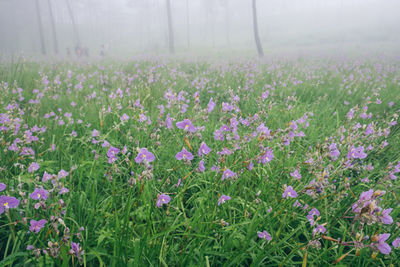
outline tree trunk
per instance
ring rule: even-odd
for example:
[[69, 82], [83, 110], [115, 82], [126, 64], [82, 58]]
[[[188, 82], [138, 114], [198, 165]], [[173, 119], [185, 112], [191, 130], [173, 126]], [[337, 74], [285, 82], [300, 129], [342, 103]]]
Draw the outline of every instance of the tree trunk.
[[186, 26], [187, 32], [187, 47], [190, 48], [190, 30], [189, 13], [189, 0], [186, 0], [186, 18], [187, 28]]
[[174, 44], [173, 27], [172, 22], [171, 11], [170, 0], [166, 0], [167, 13], [168, 23], [168, 27], [169, 45], [169, 52], [172, 54], [174, 54]]
[[226, 38], [228, 46], [229, 47], [231, 46], [230, 37], [230, 29], [229, 12], [229, 2], [227, 2], [225, 9], [225, 16], [226, 32]]
[[70, 5], [69, 0], [65, 0], [68, 10], [72, 23], [73, 27], [74, 35], [76, 39], [78, 45], [80, 46], [80, 38], [78, 30], [76, 26], [75, 21], [72, 10]]
[[53, 37], [54, 50], [57, 55], [58, 53], [58, 43], [56, 31], [54, 19], [53, 14], [51, 3], [51, 0], [47, 0], [49, 9], [49, 13], [51, 22]]
[[45, 55], [46, 53], [46, 51], [44, 39], [43, 28], [41, 18], [40, 9], [39, 5], [38, 0], [35, 0], [36, 11], [38, 24], [41, 49], [42, 54]]
[[264, 54], [259, 36], [258, 27], [257, 17], [257, 13], [256, 0], [252, 0], [253, 21], [253, 26], [255, 42], [256, 44], [259, 57], [263, 57]]

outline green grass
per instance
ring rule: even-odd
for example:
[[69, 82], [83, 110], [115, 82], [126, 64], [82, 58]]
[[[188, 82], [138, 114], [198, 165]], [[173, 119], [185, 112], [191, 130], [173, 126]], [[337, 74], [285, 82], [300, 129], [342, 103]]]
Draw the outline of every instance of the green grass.
[[[0, 124], [9, 128], [0, 132], [0, 182], [8, 186], [1, 194], [20, 199], [19, 206], [0, 215], [0, 266], [64, 266], [79, 265], [78, 258], [70, 253], [71, 241], [78, 242], [84, 251], [81, 262], [85, 266], [304, 266], [326, 266], [345, 256], [336, 266], [395, 266], [400, 259], [391, 242], [400, 235], [399, 222], [400, 183], [387, 177], [399, 160], [400, 134], [398, 125], [388, 126], [389, 121], [398, 120], [400, 63], [389, 59], [332, 59], [260, 62], [256, 60], [222, 62], [154, 59], [134, 62], [58, 62], [2, 61], [0, 67], [0, 113], [9, 118]], [[386, 194], [378, 198], [377, 205], [385, 209], [392, 208], [393, 224], [386, 225], [379, 222], [363, 226], [350, 209], [361, 193], [370, 189], [385, 190]], [[370, 237], [388, 232], [392, 253], [372, 255], [371, 238], [362, 242], [358, 250], [352, 244], [361, 235]], [[239, 123], [237, 132], [241, 138], [221, 141], [214, 140], [214, 132], [233, 118], [250, 120], [248, 127]], [[347, 153], [351, 146], [374, 146], [365, 159], [355, 159], [353, 167], [345, 167]], [[298, 123], [306, 137], [296, 137], [286, 146], [283, 141], [291, 131], [290, 122], [302, 118], [305, 113], [308, 126]], [[134, 162], [139, 148], [147, 147], [156, 157], [148, 173], [144, 165]], [[306, 217], [312, 207], [322, 213], [314, 219], [326, 228], [325, 240], [321, 234], [313, 235], [313, 229]], [[174, 123], [189, 118], [195, 126], [205, 126], [203, 131], [191, 135], [176, 127]], [[51, 192], [41, 208], [33, 208], [37, 201], [28, 196], [40, 186]], [[200, 161], [197, 152], [203, 140], [213, 151], [205, 157], [205, 172], [195, 171]], [[126, 146], [126, 154], [118, 153], [115, 163], [108, 163], [107, 147], [101, 147], [104, 140], [121, 150]], [[190, 165], [177, 160], [174, 155], [184, 147], [195, 155]], [[274, 157], [268, 164], [257, 163], [262, 151], [260, 147], [273, 149]], [[232, 103], [234, 94], [240, 97], [237, 111], [222, 112], [221, 102]], [[28, 233], [31, 220], [47, 219], [47, 224], [37, 233]], [[43, 173], [57, 174], [62, 168], [70, 173], [64, 178], [42, 182]], [[25, 131], [35, 126], [47, 128], [43, 133], [34, 132], [39, 141], [29, 142]], [[269, 137], [252, 136], [262, 122], [272, 131]], [[186, 99], [173, 102], [169, 107], [164, 95], [169, 90], [176, 96], [181, 93]], [[163, 192], [171, 197], [171, 202], [161, 207], [156, 206], [157, 196]], [[299, 193], [297, 198], [281, 198], [286, 186], [291, 186]], [[337, 160], [330, 158], [328, 146], [335, 142], [341, 154]], [[225, 167], [239, 174], [235, 179], [220, 180]], [[173, 130], [166, 129], [164, 125], [167, 112], [173, 119]], [[35, 152], [34, 156], [20, 155], [21, 147], [31, 147]], [[216, 155], [225, 147], [232, 150], [237, 146], [241, 147], [230, 155]], [[100, 130], [99, 144], [92, 143], [92, 129]], [[18, 152], [7, 149], [17, 138], [21, 139]], [[31, 162], [39, 163], [40, 169], [30, 174], [27, 169]], [[263, 229], [272, 235], [270, 242], [257, 236]], [[206, 110], [211, 96], [217, 105], [209, 115]], [[56, 256], [49, 252], [49, 241], [58, 243]], [[367, 106], [371, 119], [360, 119], [363, 106]], [[151, 119], [151, 124], [137, 121], [141, 112]], [[221, 205], [217, 205], [220, 195], [228, 195], [232, 199]], [[365, 137], [365, 127], [372, 122], [375, 132]], [[298, 181], [290, 175], [297, 167], [303, 177]], [[26, 249], [29, 244], [42, 251], [38, 256]], [[308, 205], [308, 210], [293, 206], [295, 200]], [[19, 133], [14, 132], [16, 117], [21, 119]], [[346, 115], [352, 107], [356, 116], [349, 120]], [[69, 194], [58, 195], [61, 187], [69, 188]], [[165, 114], [160, 114], [158, 107], [161, 103], [166, 108]], [[125, 113], [131, 118], [122, 123], [120, 117]], [[267, 89], [270, 95], [264, 101], [261, 96]], [[251, 171], [246, 168], [250, 160], [255, 164]], [[180, 112], [184, 103], [188, 105], [186, 113]], [[42, 84], [43, 76], [47, 76], [49, 85]], [[310, 241], [319, 242], [320, 248], [310, 245]], [[23, 99], [14, 91], [21, 87]], [[210, 170], [213, 165], [220, 167], [220, 172]], [[193, 96], [197, 90], [199, 94], [198, 104]], [[319, 182], [318, 187], [309, 183], [314, 179]], [[117, 94], [118, 87], [123, 91], [123, 97]], [[18, 107], [11, 110], [6, 107], [10, 104]], [[373, 170], [365, 169], [368, 164], [373, 165]], [[304, 162], [313, 157], [312, 165]], [[388, 146], [379, 147], [386, 139]], [[44, 118], [51, 111], [55, 116]], [[60, 83], [53, 82], [58, 74]], [[65, 117], [65, 113], [72, 113], [71, 118]], [[342, 243], [326, 239], [340, 239]], [[360, 180], [369, 177], [369, 183]], [[137, 99], [142, 106], [134, 105]], [[305, 194], [310, 189], [314, 195]], [[38, 104], [29, 101], [39, 99]], [[182, 186], [176, 186], [180, 178]]]

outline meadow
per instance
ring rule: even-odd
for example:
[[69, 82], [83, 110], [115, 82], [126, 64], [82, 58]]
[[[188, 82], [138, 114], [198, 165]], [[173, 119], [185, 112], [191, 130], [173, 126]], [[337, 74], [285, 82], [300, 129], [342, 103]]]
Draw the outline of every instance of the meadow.
[[44, 62], [22, 59], [15, 61], [2, 60], [0, 66], [0, 266], [320, 266], [398, 266], [400, 239], [400, 182], [400, 131], [398, 121], [400, 106], [400, 60], [388, 57], [370, 57], [350, 58], [338, 56], [324, 59], [271, 59], [199, 60], [152, 58], [118, 61], [66, 61]]

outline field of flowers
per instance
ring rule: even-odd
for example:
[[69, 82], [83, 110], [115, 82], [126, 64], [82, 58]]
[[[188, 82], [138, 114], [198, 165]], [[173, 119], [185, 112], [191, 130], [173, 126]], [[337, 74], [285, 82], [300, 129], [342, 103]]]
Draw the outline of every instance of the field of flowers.
[[0, 266], [253, 266], [397, 266], [400, 259], [400, 178], [400, 130], [398, 122], [400, 107], [400, 59], [376, 58], [370, 59], [339, 58], [319, 60], [230, 60], [222, 61], [151, 58], [121, 62], [60, 62], [52, 63], [21, 61], [0, 63]]

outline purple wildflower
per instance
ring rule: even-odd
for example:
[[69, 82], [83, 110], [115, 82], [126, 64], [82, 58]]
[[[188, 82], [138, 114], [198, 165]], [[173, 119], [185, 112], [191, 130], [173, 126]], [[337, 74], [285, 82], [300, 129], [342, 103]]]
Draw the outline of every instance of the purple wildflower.
[[210, 113], [212, 112], [215, 107], [216, 104], [213, 102], [213, 98], [211, 97], [208, 104], [207, 108], [207, 112]]
[[31, 232], [35, 232], [37, 234], [44, 226], [47, 222], [48, 221], [44, 219], [37, 221], [32, 219], [31, 221], [30, 219], [30, 225], [31, 225], [29, 229]]
[[166, 117], [166, 125], [167, 129], [172, 129], [172, 121], [170, 115], [170, 113], [168, 113]]
[[122, 122], [128, 120], [129, 120], [130, 117], [128, 117], [130, 116], [124, 113], [121, 117], [120, 119]]
[[58, 172], [58, 173], [57, 177], [61, 179], [62, 178], [64, 178], [68, 176], [70, 174], [68, 172], [62, 169]]
[[265, 126], [264, 123], [261, 123], [257, 128], [257, 132], [261, 134], [263, 136], [269, 136], [270, 134], [270, 129], [269, 131], [268, 127]]
[[391, 251], [391, 249], [389, 245], [385, 242], [390, 236], [389, 232], [384, 234], [380, 234], [378, 237], [378, 242], [377, 247], [382, 254], [389, 254]]
[[204, 156], [202, 155], [206, 155], [211, 152], [211, 150], [207, 145], [205, 142], [202, 142], [199, 149], [198, 153], [199, 157]]
[[175, 158], [178, 160], [189, 160], [189, 161], [193, 159], [194, 158], [192, 154], [193, 153], [191, 153], [184, 148], [182, 148], [182, 150], [176, 154]]
[[367, 157], [367, 155], [364, 151], [364, 147], [362, 146], [361, 146], [357, 148], [356, 149], [353, 145], [348, 153], [347, 158], [350, 159], [363, 159]]
[[47, 182], [49, 180], [54, 176], [50, 174], [45, 171], [42, 177], [42, 182]]
[[265, 164], [269, 162], [274, 158], [273, 151], [274, 150], [268, 149], [262, 154], [261, 159], [262, 163]]
[[49, 192], [46, 190], [42, 188], [36, 188], [33, 193], [30, 194], [30, 198], [34, 199], [35, 200], [46, 200], [48, 198]]
[[31, 173], [37, 171], [39, 168], [39, 164], [35, 162], [33, 162], [29, 165], [28, 170], [28, 172]]
[[292, 186], [288, 186], [285, 190], [283, 194], [282, 193], [282, 198], [287, 198], [291, 197], [292, 198], [296, 198], [298, 195], [296, 191], [294, 190]]
[[302, 178], [301, 174], [297, 168], [295, 171], [290, 173], [291, 176], [296, 179], [300, 180]]
[[219, 198], [218, 203], [219, 206], [229, 200], [231, 200], [231, 197], [226, 195], [223, 195]]
[[262, 232], [257, 232], [258, 237], [262, 239], [264, 239], [268, 241], [271, 241], [272, 239], [271, 235], [265, 230]]
[[79, 260], [80, 258], [80, 256], [83, 255], [83, 252], [81, 248], [79, 243], [77, 243], [71, 242], [71, 247], [70, 254], [75, 254], [75, 255]]
[[310, 210], [308, 214], [314, 216], [320, 216], [320, 212], [316, 209], [314, 208]]
[[367, 129], [366, 127], [365, 135], [368, 135], [366, 136], [373, 134], [374, 132], [373, 127], [372, 129], [372, 124], [368, 124]]
[[237, 176], [236, 175], [236, 173], [228, 169], [226, 169], [223, 173], [222, 177], [222, 181], [229, 178]]
[[204, 160], [202, 160], [199, 162], [198, 171], [203, 172], [205, 171]]
[[329, 148], [330, 156], [335, 160], [339, 157], [340, 153], [336, 146], [336, 143], [331, 143], [333, 144], [330, 144]]
[[145, 148], [141, 148], [139, 152], [139, 153], [135, 159], [136, 163], [142, 163], [143, 161], [150, 162], [151, 162], [155, 160], [155, 156]]
[[100, 135], [100, 132], [98, 130], [94, 129], [92, 132], [92, 137], [96, 137]]
[[108, 159], [108, 163], [112, 163], [116, 161], [117, 159], [116, 155], [120, 152], [120, 149], [111, 146], [108, 151], [107, 154]]
[[326, 227], [325, 229], [324, 225], [319, 225], [313, 230], [313, 234], [320, 233], [325, 233], [326, 231]]
[[19, 204], [20, 201], [14, 197], [11, 197], [2, 195], [1, 197], [0, 195], [0, 215], [10, 208], [16, 208]]
[[399, 248], [400, 246], [400, 237], [398, 237], [392, 242], [392, 246], [396, 248]]
[[62, 188], [61, 189], [59, 193], [60, 195], [63, 194], [70, 192], [68, 191], [70, 190], [64, 187]]
[[0, 192], [5, 190], [6, 189], [6, 185], [4, 183], [0, 183]]
[[196, 129], [190, 120], [186, 119], [182, 121], [176, 123], [176, 125], [179, 129], [183, 129], [184, 130], [192, 133], [196, 132]]
[[157, 204], [157, 207], [161, 207], [163, 204], [167, 204], [169, 203], [171, 199], [168, 195], [164, 194], [159, 194], [161, 195], [158, 195], [156, 206]]
[[391, 216], [389, 215], [393, 209], [391, 208], [383, 210], [381, 219], [382, 223], [387, 224], [392, 224], [393, 222], [393, 220]]

